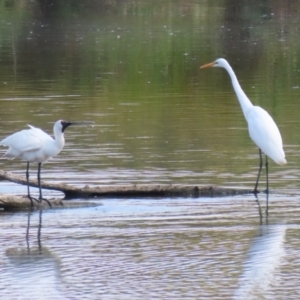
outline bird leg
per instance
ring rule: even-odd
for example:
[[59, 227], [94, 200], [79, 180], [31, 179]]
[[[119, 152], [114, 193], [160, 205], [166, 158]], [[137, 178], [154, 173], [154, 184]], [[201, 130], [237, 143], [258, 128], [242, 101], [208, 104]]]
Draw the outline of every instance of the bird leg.
[[38, 200], [30, 195], [29, 179], [29, 162], [27, 162], [26, 176], [27, 184], [27, 195], [30, 200], [31, 204], [31, 208], [33, 208], [33, 200], [34, 200], [38, 202], [39, 202]]
[[259, 149], [260, 162], [259, 165], [259, 170], [256, 183], [255, 186], [254, 191], [253, 191], [255, 195], [259, 192], [258, 191], [257, 189], [260, 176], [260, 175], [262, 168], [263, 163], [262, 158], [262, 156], [261, 149]]
[[42, 200], [46, 201], [48, 203], [49, 207], [52, 207], [51, 203], [46, 199], [42, 197], [41, 181], [40, 177], [41, 169], [41, 163], [39, 163], [38, 166], [38, 172], [37, 176], [39, 188], [39, 199], [41, 204]]
[[27, 162], [26, 176], [27, 184], [27, 195], [30, 200], [31, 204], [31, 207], [33, 207], [33, 201], [30, 195], [29, 180], [29, 162]]
[[268, 216], [269, 200], [269, 187], [268, 172], [268, 159], [266, 155], [266, 165], [265, 163], [266, 169], [266, 186], [267, 184], [266, 193], [267, 199], [266, 203], [267, 201], [266, 210], [266, 216]]
[[266, 192], [268, 195], [269, 191], [269, 187], [268, 172], [268, 158], [266, 154], [266, 161], [265, 165], [266, 169], [266, 187], [267, 185]]
[[269, 194], [267, 191], [266, 196], [266, 217], [268, 217], [269, 203]]
[[41, 164], [42, 163], [38, 163], [38, 171], [37, 175], [39, 190], [39, 200], [42, 200], [43, 199], [42, 196], [41, 184], [40, 180]]

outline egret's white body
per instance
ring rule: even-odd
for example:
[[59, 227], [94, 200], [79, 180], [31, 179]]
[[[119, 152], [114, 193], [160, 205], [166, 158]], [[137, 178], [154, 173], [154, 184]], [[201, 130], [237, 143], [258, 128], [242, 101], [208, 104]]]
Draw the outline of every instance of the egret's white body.
[[[42, 200], [42, 194], [40, 184], [40, 172], [41, 164], [47, 161], [48, 159], [58, 155], [63, 148], [65, 143], [64, 134], [64, 130], [73, 123], [60, 120], [54, 124], [53, 133], [54, 131], [54, 139], [42, 130], [33, 126], [29, 125], [30, 129], [23, 130], [15, 133], [11, 135], [0, 141], [0, 145], [9, 147], [7, 151], [3, 156], [11, 159], [18, 158], [27, 162], [27, 170], [26, 174], [27, 180], [27, 185], [29, 178], [29, 163], [35, 162], [39, 164], [38, 175], [39, 186], [40, 192], [40, 200]], [[31, 199], [29, 191], [29, 184], [28, 187], [28, 197]]]
[[[227, 71], [231, 79], [233, 87], [242, 109], [243, 113], [248, 124], [248, 128], [250, 137], [260, 150], [260, 168], [254, 192], [257, 192], [257, 186], [262, 164], [261, 151], [271, 158], [276, 163], [280, 165], [286, 164], [285, 153], [284, 153], [281, 135], [277, 126], [273, 119], [269, 114], [269, 113], [259, 106], [254, 106], [244, 92], [241, 87], [233, 70], [229, 64], [225, 59], [221, 58], [213, 62], [202, 66], [201, 68], [216, 67], [222, 67]], [[266, 166], [267, 168], [267, 161]], [[267, 190], [268, 192], [268, 185]]]
[[246, 119], [248, 123], [248, 128], [250, 136], [253, 141], [257, 146], [259, 148], [276, 163], [280, 165], [286, 164], [285, 154], [283, 149], [282, 140], [279, 130], [276, 124], [270, 115], [265, 110], [258, 106], [253, 106], [251, 110], [248, 113]]

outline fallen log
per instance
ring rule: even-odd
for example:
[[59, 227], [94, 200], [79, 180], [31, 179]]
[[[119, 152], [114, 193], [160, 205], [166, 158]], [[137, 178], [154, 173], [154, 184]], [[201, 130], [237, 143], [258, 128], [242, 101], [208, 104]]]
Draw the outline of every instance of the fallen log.
[[[63, 183], [48, 183], [41, 180], [41, 185], [43, 189], [55, 190], [63, 192], [65, 195], [65, 199], [83, 198], [102, 197], [215, 197], [247, 194], [252, 192], [251, 190], [247, 189], [228, 188], [212, 186], [189, 185], [177, 184], [143, 184], [121, 185], [99, 186], [94, 187], [86, 186], [81, 188]], [[25, 185], [28, 183], [24, 177], [0, 170], [0, 180], [6, 180]], [[30, 180], [29, 185], [33, 187], [38, 187], [38, 183], [37, 180]]]
[[[27, 196], [23, 196], [4, 194], [0, 194], [0, 209], [10, 211], [15, 210], [27, 210], [34, 209], [32, 210], [41, 209], [48, 209], [50, 208], [47, 202], [43, 201], [40, 203], [36, 201], [33, 201], [33, 209], [31, 206], [31, 202]], [[92, 202], [84, 201], [63, 201], [63, 199], [47, 199], [51, 204], [52, 208], [74, 208], [83, 207], [98, 206], [102, 204]]]

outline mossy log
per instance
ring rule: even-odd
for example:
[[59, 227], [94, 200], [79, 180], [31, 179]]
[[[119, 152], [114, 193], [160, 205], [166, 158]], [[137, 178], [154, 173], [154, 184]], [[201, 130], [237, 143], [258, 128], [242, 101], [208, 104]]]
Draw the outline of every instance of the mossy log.
[[[212, 186], [187, 185], [177, 184], [142, 184], [120, 185], [99, 186], [93, 187], [86, 186], [82, 187], [78, 187], [62, 183], [49, 183], [42, 181], [41, 183], [42, 189], [46, 189], [60, 191], [64, 193], [65, 197], [64, 199], [85, 198], [102, 197], [180, 197], [215, 197], [246, 194], [253, 192], [248, 189], [227, 188]], [[12, 173], [0, 170], [0, 180], [6, 180], [25, 185], [27, 184], [26, 178]], [[26, 197], [8, 195], [4, 195], [2, 200], [0, 194], [0, 205], [5, 202], [6, 203], [11, 202], [16, 198], [16, 205], [27, 205], [24, 203], [30, 203], [29, 199]], [[61, 199], [48, 199], [55, 207], [64, 205]], [[38, 187], [38, 183], [37, 180], [30, 180], [29, 185], [33, 187]], [[47, 205], [46, 201], [43, 206]]]

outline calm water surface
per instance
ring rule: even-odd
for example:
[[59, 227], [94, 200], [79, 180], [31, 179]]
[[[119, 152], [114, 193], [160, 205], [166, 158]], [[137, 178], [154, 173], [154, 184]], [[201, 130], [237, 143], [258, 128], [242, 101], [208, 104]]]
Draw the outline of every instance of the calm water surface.
[[[140, 183], [173, 183], [252, 187], [256, 178], [258, 163], [258, 151], [248, 136], [245, 121], [226, 72], [220, 69], [199, 70], [199, 66], [220, 57], [226, 57], [233, 67], [246, 93], [254, 103], [266, 108], [274, 118], [282, 133], [288, 164], [280, 167], [270, 161], [270, 206], [268, 219], [265, 212], [266, 199], [262, 194], [257, 202], [253, 195], [218, 199], [92, 199], [98, 206], [82, 209], [48, 210], [41, 213], [1, 213], [0, 291], [8, 299], [142, 299], [299, 299], [299, 209], [300, 123], [299, 96], [300, 79], [299, 14], [300, 6], [297, 2], [267, 4], [260, 1], [222, 1], [217, 5], [209, 1], [125, 1], [121, 3], [110, 1], [87, 1], [83, 4], [36, 1], [0, 2], [0, 138], [4, 137], [31, 124], [51, 133], [54, 122], [58, 119], [95, 121], [95, 127], [71, 127], [66, 130], [66, 146], [59, 156], [44, 165], [42, 178], [51, 182], [66, 182], [77, 186]], [[2, 159], [1, 169], [23, 175], [26, 163]], [[3, 181], [0, 185], [0, 193], [26, 194], [26, 187]], [[63, 196], [58, 193], [45, 191], [44, 197]], [[32, 165], [32, 176], [36, 176], [36, 166]]]

